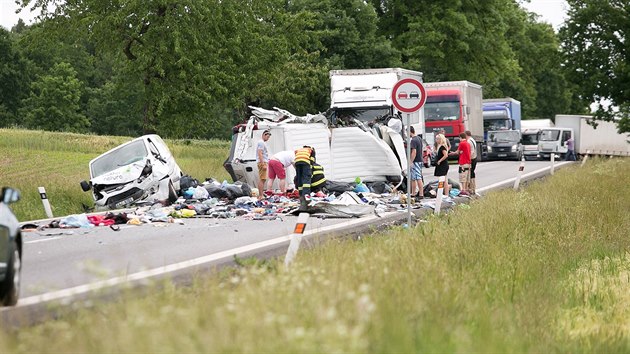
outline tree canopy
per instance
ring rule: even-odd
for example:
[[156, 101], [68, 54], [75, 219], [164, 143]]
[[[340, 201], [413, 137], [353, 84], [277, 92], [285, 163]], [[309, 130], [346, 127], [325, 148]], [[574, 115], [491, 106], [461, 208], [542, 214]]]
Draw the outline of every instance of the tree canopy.
[[579, 100], [584, 104], [597, 103], [596, 117], [606, 120], [619, 118], [618, 127], [620, 132], [630, 132], [630, 44], [627, 37], [630, 32], [630, 2], [619, 0], [568, 0], [569, 8], [567, 21], [560, 32], [563, 50], [565, 57], [567, 78], [576, 86]]
[[[590, 99], [604, 97], [617, 100], [615, 106], [622, 107], [621, 100], [608, 93], [588, 94], [561, 49], [580, 46], [561, 41], [550, 25], [540, 23], [515, 0], [446, 0], [439, 2], [427, 0], [256, 0], [162, 1], [120, 0], [116, 1], [82, 0], [60, 2], [53, 0], [19, 0], [23, 7], [42, 9], [39, 23], [30, 27], [21, 23], [0, 34], [0, 125], [21, 124], [25, 126], [109, 134], [137, 135], [146, 132], [156, 132], [170, 138], [195, 138], [228, 137], [234, 124], [246, 118], [249, 105], [284, 108], [297, 114], [325, 111], [329, 105], [329, 70], [336, 69], [403, 67], [424, 72], [424, 81], [467, 80], [483, 85], [485, 98], [512, 97], [522, 101], [525, 118], [551, 118], [558, 113], [581, 113], [587, 110]], [[55, 124], [44, 122], [43, 115], [54, 112]], [[575, 5], [599, 1], [569, 1]]]

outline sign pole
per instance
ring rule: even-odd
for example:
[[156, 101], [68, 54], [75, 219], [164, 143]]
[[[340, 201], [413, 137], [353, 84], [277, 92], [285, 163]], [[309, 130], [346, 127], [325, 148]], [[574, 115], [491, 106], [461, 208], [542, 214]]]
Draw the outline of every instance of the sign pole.
[[407, 223], [408, 227], [411, 227], [411, 164], [412, 164], [410, 152], [411, 150], [411, 137], [410, 115], [408, 112], [406, 116], [407, 134], [407, 156], [408, 160], [407, 167]]
[[[407, 137], [406, 139], [407, 145], [406, 153], [407, 157], [407, 169], [406, 173], [407, 183], [407, 226], [410, 227], [411, 223], [411, 167], [412, 163], [411, 154], [411, 113], [416, 113], [422, 108], [426, 100], [426, 90], [420, 81], [412, 78], [405, 78], [398, 81], [393, 87], [391, 97], [392, 103], [399, 112], [406, 113]], [[402, 165], [402, 157], [399, 157]], [[416, 153], [422, 153], [422, 150]]]

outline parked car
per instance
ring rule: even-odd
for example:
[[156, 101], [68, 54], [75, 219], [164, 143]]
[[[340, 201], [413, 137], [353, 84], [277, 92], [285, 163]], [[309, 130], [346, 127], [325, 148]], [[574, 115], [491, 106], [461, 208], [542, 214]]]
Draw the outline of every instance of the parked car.
[[123, 208], [141, 202], [150, 203], [160, 201], [174, 202], [178, 197], [182, 172], [164, 141], [157, 135], [152, 134], [143, 136], [121, 145], [101, 155], [90, 161], [89, 166], [91, 180], [80, 183], [83, 190], [87, 192], [91, 189], [95, 203], [95, 209], [100, 210]]
[[4, 187], [0, 196], [0, 300], [3, 306], [12, 306], [16, 304], [19, 298], [21, 269], [22, 261], [22, 241], [19, 223], [17, 219], [8, 205], [17, 201], [21, 198], [19, 191], [8, 187]]

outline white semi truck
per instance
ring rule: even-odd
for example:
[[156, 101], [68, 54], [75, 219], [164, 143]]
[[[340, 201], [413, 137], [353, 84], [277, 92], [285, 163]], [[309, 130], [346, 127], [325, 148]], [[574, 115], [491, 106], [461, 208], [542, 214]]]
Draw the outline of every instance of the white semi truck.
[[630, 147], [628, 134], [618, 134], [616, 122], [598, 120], [594, 121], [597, 126], [593, 128], [593, 116], [579, 115], [556, 115], [555, 120], [556, 127], [563, 129], [571, 129], [573, 133], [576, 154], [583, 155], [587, 154], [613, 156], [630, 156]]
[[555, 126], [551, 119], [529, 119], [521, 121], [521, 140], [524, 150], [524, 155], [525, 159], [539, 159], [539, 142], [542, 129], [546, 128], [550, 128]]
[[[388, 115], [396, 116], [399, 112], [392, 103], [392, 91], [396, 83], [400, 80], [410, 78], [423, 82], [423, 76], [421, 72], [398, 68], [380, 68], [373, 69], [331, 70], [329, 74], [331, 82], [331, 97], [332, 123], [336, 124], [340, 121], [346, 119], [356, 120], [367, 123]], [[424, 134], [424, 109], [410, 114], [410, 125], [414, 127], [417, 134]], [[402, 122], [406, 124], [407, 117], [405, 112], [402, 116]]]

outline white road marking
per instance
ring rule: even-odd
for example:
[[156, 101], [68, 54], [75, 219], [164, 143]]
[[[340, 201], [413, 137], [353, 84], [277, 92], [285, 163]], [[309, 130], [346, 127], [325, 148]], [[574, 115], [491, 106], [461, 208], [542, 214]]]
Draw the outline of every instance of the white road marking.
[[[190, 260], [148, 270], [138, 272], [125, 276], [121, 276], [101, 281], [46, 293], [28, 297], [19, 300], [17, 307], [27, 306], [49, 301], [58, 300], [68, 297], [83, 294], [108, 287], [119, 285], [127, 282], [136, 281], [169, 273], [184, 269], [201, 265], [226, 258], [230, 258], [236, 255], [279, 244], [290, 241], [291, 235], [288, 235], [220, 252]], [[332, 225], [318, 228], [305, 232], [304, 236], [321, 232], [332, 231], [341, 227], [357, 225], [372, 221], [379, 218], [374, 215], [368, 217], [356, 219], [340, 224]], [[395, 214], [397, 212], [390, 212], [383, 215]]]
[[52, 237], [44, 239], [40, 239], [31, 241], [24, 241], [24, 244], [30, 244], [34, 243], [50, 241], [58, 239], [61, 239], [61, 237], [57, 236], [56, 237]]
[[[511, 183], [515, 181], [517, 177], [512, 177], [514, 178], [507, 179], [500, 182], [495, 183], [491, 185], [487, 186], [477, 189], [478, 192], [481, 192], [495, 188], [499, 186]], [[550, 170], [551, 166], [549, 166], [531, 172], [523, 175], [521, 178], [523, 179], [547, 170]], [[561, 166], [565, 164], [572, 163], [571, 161], [567, 161], [565, 162], [557, 163], [556, 166]]]

